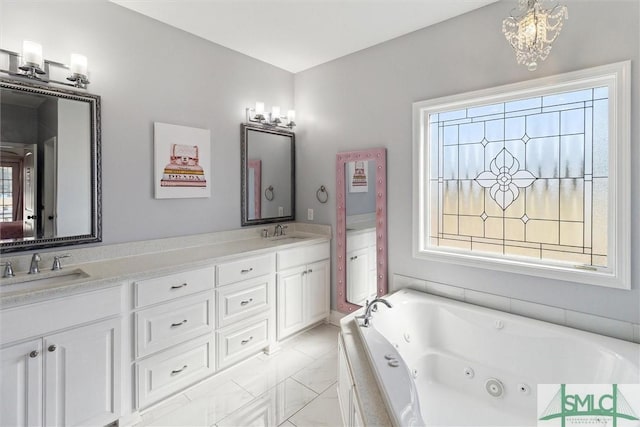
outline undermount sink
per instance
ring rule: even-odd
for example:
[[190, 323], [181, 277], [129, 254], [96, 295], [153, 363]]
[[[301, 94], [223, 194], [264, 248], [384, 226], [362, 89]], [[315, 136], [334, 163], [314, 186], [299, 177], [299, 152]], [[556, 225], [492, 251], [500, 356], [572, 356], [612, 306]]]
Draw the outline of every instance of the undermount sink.
[[281, 243], [288, 242], [300, 241], [305, 239], [308, 237], [303, 236], [285, 235], [283, 236], [277, 236], [269, 238], [269, 240], [273, 241], [277, 241]]
[[18, 277], [2, 279], [0, 282], [0, 295], [44, 289], [51, 288], [81, 279], [85, 279], [91, 276], [79, 268], [73, 270], [65, 270], [54, 272], [45, 272], [32, 275], [23, 275]]

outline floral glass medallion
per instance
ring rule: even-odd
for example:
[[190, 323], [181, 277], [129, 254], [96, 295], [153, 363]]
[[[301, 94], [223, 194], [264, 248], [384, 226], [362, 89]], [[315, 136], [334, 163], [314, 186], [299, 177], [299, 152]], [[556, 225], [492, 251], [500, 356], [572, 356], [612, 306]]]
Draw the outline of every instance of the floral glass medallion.
[[508, 208], [518, 197], [520, 193], [519, 189], [529, 187], [537, 178], [529, 171], [520, 169], [520, 163], [510, 152], [503, 148], [491, 162], [490, 167], [490, 171], [484, 171], [475, 178], [479, 185], [485, 188], [490, 188], [490, 196], [503, 210]]

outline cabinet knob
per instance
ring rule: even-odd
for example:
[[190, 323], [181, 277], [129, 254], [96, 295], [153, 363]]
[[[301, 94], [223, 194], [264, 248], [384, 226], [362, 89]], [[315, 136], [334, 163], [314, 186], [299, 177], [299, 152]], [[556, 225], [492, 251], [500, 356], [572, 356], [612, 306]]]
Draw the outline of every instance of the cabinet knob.
[[39, 355], [39, 351], [35, 350], [34, 350], [30, 352], [29, 355], [30, 358], [35, 358]]
[[54, 352], [57, 348], [57, 346], [52, 344], [52, 345], [49, 346], [48, 349], [49, 352]]

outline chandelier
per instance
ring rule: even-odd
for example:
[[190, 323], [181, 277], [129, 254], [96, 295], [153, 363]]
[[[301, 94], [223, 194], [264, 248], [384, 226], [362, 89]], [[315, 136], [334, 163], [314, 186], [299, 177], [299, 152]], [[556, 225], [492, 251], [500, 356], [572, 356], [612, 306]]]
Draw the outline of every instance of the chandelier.
[[551, 45], [557, 38], [568, 15], [567, 7], [556, 5], [549, 10], [542, 7], [543, 0], [519, 0], [518, 10], [520, 14], [516, 16], [511, 16], [503, 20], [502, 32], [515, 51], [517, 62], [526, 65], [529, 71], [537, 70], [538, 60], [545, 61], [551, 50]]

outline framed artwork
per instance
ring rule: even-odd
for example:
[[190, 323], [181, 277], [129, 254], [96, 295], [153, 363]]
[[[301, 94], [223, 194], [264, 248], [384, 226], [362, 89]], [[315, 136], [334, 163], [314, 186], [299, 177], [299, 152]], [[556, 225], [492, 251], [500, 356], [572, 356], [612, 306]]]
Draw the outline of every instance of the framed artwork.
[[177, 198], [208, 198], [211, 194], [211, 153], [210, 130], [154, 122], [154, 183], [156, 199]]
[[368, 167], [368, 160], [359, 160], [357, 161], [353, 161], [348, 163], [348, 174], [349, 192], [352, 193], [364, 192], [368, 192], [368, 181], [367, 177]]

